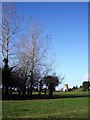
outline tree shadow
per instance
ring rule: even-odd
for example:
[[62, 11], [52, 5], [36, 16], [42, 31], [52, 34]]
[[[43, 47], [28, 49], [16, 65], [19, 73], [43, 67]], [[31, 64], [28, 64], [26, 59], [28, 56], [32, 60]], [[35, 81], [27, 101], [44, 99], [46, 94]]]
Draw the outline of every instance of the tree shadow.
[[28, 95], [22, 95], [16, 94], [12, 94], [10, 95], [2, 95], [2, 100], [35, 100], [44, 99], [42, 100], [50, 99], [54, 99], [67, 98], [71, 98], [84, 97], [90, 97], [89, 93], [88, 95], [51, 95], [53, 96], [45, 95], [40, 95], [36, 94], [38, 95], [34, 94], [32, 96]]

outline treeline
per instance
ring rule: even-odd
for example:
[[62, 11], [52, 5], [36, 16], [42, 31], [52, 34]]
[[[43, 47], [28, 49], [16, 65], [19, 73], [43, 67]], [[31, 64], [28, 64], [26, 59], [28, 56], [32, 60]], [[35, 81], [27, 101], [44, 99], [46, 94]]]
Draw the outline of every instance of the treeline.
[[31, 23], [27, 24], [27, 28], [26, 30], [24, 26], [24, 29], [21, 33], [23, 22], [25, 18], [19, 14], [17, 14], [17, 9], [14, 3], [7, 2], [9, 3], [2, 3], [2, 23], [0, 23], [1, 29], [2, 27], [2, 31], [0, 34], [0, 46], [2, 49], [0, 52], [0, 53], [2, 56], [1, 66], [2, 72], [2, 86], [1, 84], [2, 90], [2, 94], [7, 96], [13, 93], [13, 91], [17, 91], [17, 93], [21, 95], [25, 95], [27, 94], [31, 96], [32, 96], [33, 91], [38, 91], [39, 95], [40, 95], [43, 89], [45, 93], [45, 95], [47, 90], [49, 91], [49, 95], [53, 95], [53, 91], [58, 84], [62, 82], [63, 78], [57, 76], [54, 72], [54, 51], [51, 50], [52, 47], [51, 46], [52, 36], [50, 35], [44, 35], [42, 34], [42, 30], [40, 26], [37, 22], [34, 21], [33, 17], [30, 17], [30, 22]]
[[2, 94], [8, 96], [6, 95], [14, 94], [12, 93], [21, 95], [25, 96], [23, 95], [28, 95], [32, 96], [33, 91], [34, 92], [38, 92], [38, 95], [40, 95], [42, 91], [46, 94], [47, 90], [48, 91], [50, 96], [52, 95], [54, 90], [55, 90], [55, 85], [56, 87], [59, 83], [59, 80], [57, 76], [54, 75], [50, 76], [46, 76], [41, 79], [36, 79], [36, 80], [34, 79], [35, 73], [33, 77], [33, 72], [31, 71], [30, 75], [26, 75], [24, 78], [20, 70], [18, 71], [13, 70], [13, 72], [11, 68], [9, 68], [9, 67], [6, 63], [5, 61], [5, 65], [3, 69], [2, 67]]
[[77, 85], [72, 87], [73, 88], [69, 88], [68, 91], [90, 91], [90, 81], [84, 81], [82, 84], [82, 86], [81, 84], [79, 88]]

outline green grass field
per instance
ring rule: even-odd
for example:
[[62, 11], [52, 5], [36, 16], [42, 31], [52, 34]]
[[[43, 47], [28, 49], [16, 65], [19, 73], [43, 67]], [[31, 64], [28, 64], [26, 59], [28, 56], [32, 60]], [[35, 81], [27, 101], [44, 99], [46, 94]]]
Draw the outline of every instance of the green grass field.
[[[52, 99], [36, 100], [15, 100], [17, 101], [13, 100], [3, 101], [2, 108], [3, 112], [2, 117], [5, 118], [47, 118], [51, 117], [54, 118], [88, 118], [88, 97], [80, 97], [78, 98], [66, 98]], [[68, 93], [62, 93], [65, 94], [70, 94]], [[75, 94], [77, 93], [73, 93], [71, 94]], [[54, 94], [56, 94], [55, 92]], [[86, 94], [85, 92], [84, 94]]]
[[84, 95], [84, 96], [89, 94], [89, 92], [85, 91], [79, 91], [75, 92], [55, 92], [52, 94], [57, 95], [67, 95], [72, 96], [76, 95], [76, 96], [80, 95]]

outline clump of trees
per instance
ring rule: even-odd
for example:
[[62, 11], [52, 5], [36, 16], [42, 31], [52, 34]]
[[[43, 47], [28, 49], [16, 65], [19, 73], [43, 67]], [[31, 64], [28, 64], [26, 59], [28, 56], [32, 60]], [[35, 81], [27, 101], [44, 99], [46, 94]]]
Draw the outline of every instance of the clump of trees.
[[[31, 16], [30, 24], [28, 26], [28, 30], [22, 35], [19, 30], [20, 30], [21, 24], [23, 21], [23, 17], [18, 17], [16, 13], [16, 9], [14, 3], [3, 3], [2, 8], [2, 24], [0, 24], [1, 28], [2, 26], [2, 31], [0, 34], [0, 45], [2, 49], [0, 52], [2, 53], [2, 67], [1, 65], [2, 71], [2, 91], [4, 95], [12, 94], [13, 90], [17, 90], [18, 93], [24, 95], [28, 94], [28, 95], [32, 96], [33, 91], [36, 89], [39, 93], [39, 96], [44, 88], [45, 86], [45, 94], [46, 92], [46, 88], [48, 87], [49, 94], [50, 96], [52, 95], [55, 88], [62, 80], [63, 79], [59, 79], [56, 75], [51, 74], [51, 75], [48, 74], [52, 73], [53, 69], [53, 65], [54, 61], [52, 58], [52, 53], [50, 49], [51, 45], [51, 41], [52, 39], [50, 35], [42, 36], [42, 31], [40, 25], [33, 20]], [[21, 38], [18, 38], [18, 34], [22, 36]], [[4, 66], [3, 64], [4, 62]]]
[[81, 84], [79, 88], [77, 85], [72, 87], [71, 89], [70, 87], [68, 91], [70, 92], [71, 91], [89, 91], [90, 89], [90, 81], [84, 81], [82, 84], [82, 86]]

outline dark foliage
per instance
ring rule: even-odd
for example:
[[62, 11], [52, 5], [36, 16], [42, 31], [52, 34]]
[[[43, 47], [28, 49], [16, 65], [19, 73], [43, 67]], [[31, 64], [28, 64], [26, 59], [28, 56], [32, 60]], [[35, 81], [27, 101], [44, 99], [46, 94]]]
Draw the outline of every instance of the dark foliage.
[[88, 91], [90, 86], [90, 82], [88, 81], [84, 81], [83, 84], [83, 89], [84, 91]]
[[55, 91], [55, 85], [56, 87], [59, 83], [59, 79], [55, 76], [45, 76], [44, 79], [44, 81], [48, 87], [50, 97], [51, 96], [52, 96], [54, 89]]

